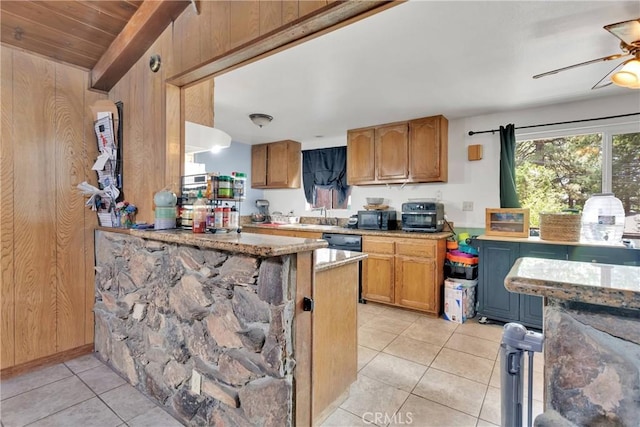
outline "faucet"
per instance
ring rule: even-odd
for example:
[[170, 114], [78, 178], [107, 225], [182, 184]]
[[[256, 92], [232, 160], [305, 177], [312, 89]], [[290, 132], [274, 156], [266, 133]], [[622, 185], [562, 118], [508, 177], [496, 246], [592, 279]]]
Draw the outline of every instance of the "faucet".
[[320, 211], [321, 218], [320, 219], [320, 224], [323, 225], [327, 225], [327, 210], [325, 206], [321, 206], [323, 207], [315, 208], [310, 209], [313, 211]]

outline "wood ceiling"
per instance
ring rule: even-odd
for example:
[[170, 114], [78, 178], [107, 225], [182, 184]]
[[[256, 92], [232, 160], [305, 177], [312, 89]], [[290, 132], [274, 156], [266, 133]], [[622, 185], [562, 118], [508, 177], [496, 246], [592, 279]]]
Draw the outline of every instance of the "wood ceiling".
[[87, 69], [92, 69], [116, 37], [122, 30], [143, 2], [131, 0], [125, 1], [10, 1], [2, 0], [0, 4], [2, 14], [1, 21], [1, 42]]

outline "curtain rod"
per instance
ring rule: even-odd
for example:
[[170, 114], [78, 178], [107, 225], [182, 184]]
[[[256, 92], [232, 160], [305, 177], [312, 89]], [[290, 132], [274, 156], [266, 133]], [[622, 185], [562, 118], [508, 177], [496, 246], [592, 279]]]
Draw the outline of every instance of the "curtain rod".
[[[586, 119], [568, 121], [551, 123], [542, 124], [526, 126], [515, 127], [515, 129], [523, 129], [540, 127], [556, 125], [576, 123], [594, 121], [608, 119], [640, 115], [640, 112], [631, 113], [611, 116], [602, 117]], [[493, 133], [498, 132], [500, 129], [491, 129], [493, 130], [477, 131], [469, 131], [468, 134], [470, 137], [476, 134]]]

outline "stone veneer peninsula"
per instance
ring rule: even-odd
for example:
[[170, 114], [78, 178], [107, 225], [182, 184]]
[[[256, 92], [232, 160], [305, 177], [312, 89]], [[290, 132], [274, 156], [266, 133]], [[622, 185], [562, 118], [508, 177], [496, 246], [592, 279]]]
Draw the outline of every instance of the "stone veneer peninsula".
[[505, 286], [509, 291], [546, 297], [544, 312], [545, 413], [536, 418], [536, 425], [619, 426], [638, 426], [640, 418], [640, 267], [530, 258], [520, 258], [514, 265], [505, 280]]
[[[154, 399], [186, 425], [257, 426], [311, 425], [311, 363], [310, 358], [311, 314], [302, 310], [302, 298], [310, 291], [314, 273], [313, 250], [327, 246], [324, 240], [294, 238], [241, 233], [196, 235], [182, 231], [156, 231], [128, 230], [124, 232], [99, 230], [95, 234], [96, 261], [95, 348], [98, 355], [136, 387]], [[190, 391], [196, 382], [193, 372], [201, 374], [200, 393]]]

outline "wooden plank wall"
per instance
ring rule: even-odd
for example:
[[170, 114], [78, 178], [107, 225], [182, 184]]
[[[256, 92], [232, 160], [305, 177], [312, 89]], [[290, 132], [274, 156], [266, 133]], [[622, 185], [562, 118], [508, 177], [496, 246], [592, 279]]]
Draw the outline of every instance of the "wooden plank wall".
[[[93, 342], [94, 261], [93, 256], [93, 230], [97, 224], [96, 214], [83, 207], [85, 199], [74, 188], [83, 179], [96, 184], [95, 173], [90, 170], [97, 152], [89, 106], [106, 95], [88, 91], [90, 76], [83, 71], [4, 46], [1, 61], [2, 129], [0, 201], [0, 249], [1, 253], [0, 314], [0, 368], [4, 369], [49, 356]], [[124, 196], [139, 207], [138, 220], [153, 221], [153, 194], [170, 183], [177, 192], [183, 164], [178, 120], [166, 120], [167, 116], [180, 117], [180, 89], [164, 83], [166, 79], [226, 53], [237, 47], [314, 11], [332, 1], [212, 1], [200, 2], [201, 13], [196, 15], [191, 6], [168, 28], [109, 93], [109, 99], [124, 102]], [[154, 74], [148, 68], [149, 55], [159, 53], [162, 58], [161, 70]]]
[[89, 102], [106, 96], [87, 91], [88, 72], [8, 47], [2, 46], [2, 193], [1, 197], [2, 299], [2, 349], [0, 365], [2, 369], [32, 361], [93, 342], [93, 320], [87, 318], [93, 307], [93, 265], [82, 262], [87, 253], [93, 253], [93, 243], [87, 241], [88, 229], [95, 225], [95, 214], [84, 207], [85, 198], [76, 190], [76, 185], [92, 176], [87, 152], [95, 153], [95, 138], [86, 112]]
[[[164, 32], [109, 93], [109, 98], [115, 101], [124, 101], [124, 173], [123, 177], [125, 198], [138, 207], [137, 220], [153, 222], [153, 193], [170, 184], [174, 191], [178, 191], [183, 158], [174, 138], [168, 132], [176, 131], [167, 128], [170, 124], [166, 119], [178, 98], [174, 89], [164, 84], [164, 80], [227, 52], [234, 48], [298, 18], [300, 13], [307, 14], [327, 4], [327, 1], [252, 1], [214, 1], [200, 2], [200, 15], [196, 14], [192, 7], [188, 7]], [[149, 68], [149, 57], [156, 53], [161, 55], [162, 65], [159, 72], [153, 74]], [[167, 106], [167, 95], [172, 102]]]
[[[137, 219], [152, 223], [154, 219], [153, 204], [153, 194], [173, 182], [167, 182], [165, 165], [167, 160], [165, 120], [166, 110], [165, 103], [166, 92], [164, 80], [172, 74], [172, 29], [170, 25], [149, 49], [116, 85], [109, 93], [109, 98], [115, 102], [122, 101], [124, 113], [123, 126], [123, 157], [124, 161], [123, 176], [123, 188], [125, 199], [138, 207]], [[160, 54], [162, 59], [161, 70], [154, 74], [149, 67], [149, 57], [153, 54]], [[179, 189], [177, 181], [173, 190]], [[174, 167], [180, 166], [176, 163]]]

